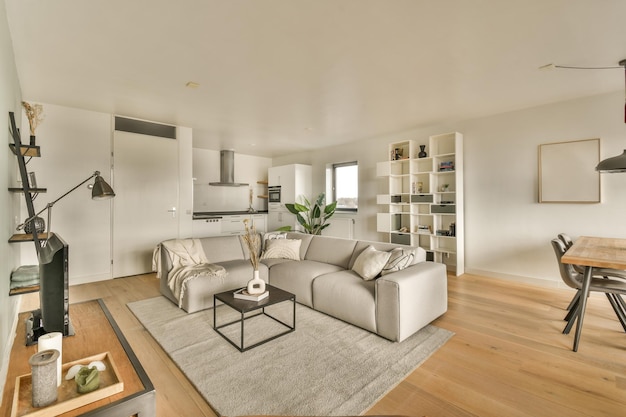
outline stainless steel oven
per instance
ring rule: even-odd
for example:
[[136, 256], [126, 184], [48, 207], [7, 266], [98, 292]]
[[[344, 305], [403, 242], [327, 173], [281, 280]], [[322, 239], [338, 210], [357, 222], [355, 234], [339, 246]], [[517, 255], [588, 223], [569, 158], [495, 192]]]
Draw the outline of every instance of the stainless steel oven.
[[268, 186], [268, 202], [271, 203], [281, 203], [281, 186]]

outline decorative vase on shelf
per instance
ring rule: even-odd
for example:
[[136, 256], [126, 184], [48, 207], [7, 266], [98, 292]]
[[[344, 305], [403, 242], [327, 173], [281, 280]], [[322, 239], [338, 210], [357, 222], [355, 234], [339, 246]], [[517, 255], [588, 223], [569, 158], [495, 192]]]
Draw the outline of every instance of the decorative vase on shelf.
[[32, 147], [36, 146], [36, 136], [34, 135], [30, 135], [30, 146]]
[[423, 158], [427, 157], [427, 153], [425, 151], [425, 146], [427, 145], [419, 145], [420, 148], [420, 152], [418, 154], [418, 158]]
[[260, 279], [258, 270], [253, 270], [253, 279], [248, 282], [247, 287], [247, 292], [252, 295], [263, 294], [265, 290], [266, 285], [264, 280]]

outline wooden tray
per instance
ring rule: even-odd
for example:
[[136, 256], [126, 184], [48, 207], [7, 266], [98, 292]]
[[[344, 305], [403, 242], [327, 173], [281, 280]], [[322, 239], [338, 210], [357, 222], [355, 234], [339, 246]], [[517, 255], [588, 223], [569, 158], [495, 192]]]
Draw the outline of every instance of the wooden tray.
[[[123, 383], [120, 378], [118, 371], [109, 353], [105, 352], [97, 355], [71, 362], [62, 365], [62, 374], [63, 380], [59, 388], [57, 401], [49, 406], [36, 408], [32, 406], [32, 374], [23, 375], [16, 378], [11, 417], [20, 417], [24, 416], [35, 417], [41, 417], [56, 416], [123, 391]], [[68, 369], [76, 364], [88, 365], [91, 361], [103, 361], [107, 369], [100, 372], [100, 386], [97, 390], [84, 394], [78, 394], [74, 379], [66, 380], [64, 379]]]

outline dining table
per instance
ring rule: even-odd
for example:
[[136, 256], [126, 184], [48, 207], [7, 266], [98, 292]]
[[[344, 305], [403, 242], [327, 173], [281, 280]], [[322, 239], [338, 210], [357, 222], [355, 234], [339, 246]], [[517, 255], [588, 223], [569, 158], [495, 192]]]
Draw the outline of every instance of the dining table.
[[584, 266], [584, 271], [580, 299], [580, 307], [577, 314], [576, 330], [573, 347], [573, 351], [577, 351], [581, 334], [586, 305], [593, 272], [593, 268], [610, 268], [622, 270], [626, 270], [626, 239], [620, 238], [594, 237], [583, 236], [575, 240], [573, 244], [560, 259], [562, 263]]

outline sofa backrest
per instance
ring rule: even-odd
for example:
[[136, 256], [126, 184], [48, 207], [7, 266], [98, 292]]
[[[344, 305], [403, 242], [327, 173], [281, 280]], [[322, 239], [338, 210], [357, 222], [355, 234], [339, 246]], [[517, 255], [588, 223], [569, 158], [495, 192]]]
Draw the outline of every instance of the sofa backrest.
[[230, 236], [216, 236], [204, 238], [199, 238], [206, 256], [210, 263], [214, 263], [233, 260], [241, 260], [250, 258], [246, 247], [245, 251], [241, 238], [237, 235]]
[[316, 261], [335, 265], [347, 269], [353, 254], [357, 241], [348, 239], [313, 235], [304, 259]]
[[317, 261], [336, 265], [347, 269], [351, 269], [356, 259], [364, 249], [371, 245], [377, 250], [384, 251], [388, 251], [400, 247], [414, 250], [416, 255], [413, 261], [413, 264], [426, 261], [426, 252], [423, 248], [399, 244], [382, 242], [362, 241], [324, 236], [290, 232], [285, 236], [289, 239], [299, 239], [302, 241], [300, 251], [300, 259]]
[[300, 254], [300, 258], [301, 260], [305, 259], [306, 254], [313, 237], [313, 235], [309, 234], [294, 232], [289, 232], [285, 235], [287, 239], [301, 239]]

